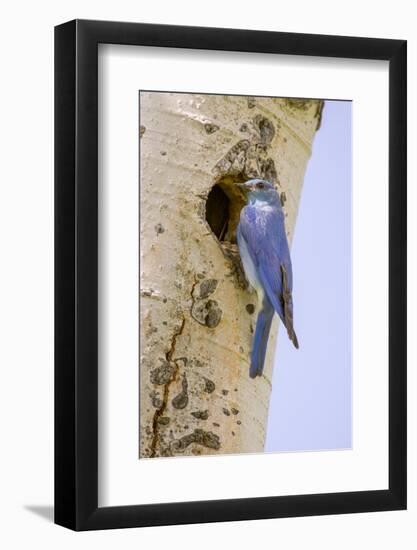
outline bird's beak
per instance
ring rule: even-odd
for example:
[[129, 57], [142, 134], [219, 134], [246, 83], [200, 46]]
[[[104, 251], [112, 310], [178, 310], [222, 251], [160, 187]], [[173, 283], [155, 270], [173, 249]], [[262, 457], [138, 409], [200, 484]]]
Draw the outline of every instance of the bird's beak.
[[246, 185], [244, 184], [246, 183], [237, 183], [234, 185], [243, 192], [245, 192], [247, 189]]
[[246, 201], [249, 190], [245, 184], [243, 183], [236, 183], [235, 185], [242, 199], [242, 200]]

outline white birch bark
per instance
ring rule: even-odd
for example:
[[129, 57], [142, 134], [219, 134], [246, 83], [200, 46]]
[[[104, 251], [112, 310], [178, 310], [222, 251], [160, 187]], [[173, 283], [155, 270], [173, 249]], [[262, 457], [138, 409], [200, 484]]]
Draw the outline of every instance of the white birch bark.
[[[235, 182], [258, 176], [274, 181], [281, 196], [286, 217], [286, 228], [290, 241], [293, 233], [306, 165], [311, 153], [311, 144], [320, 122], [323, 102], [315, 100], [302, 100], [146, 92], [140, 98], [140, 446], [140, 457], [261, 452], [264, 448], [277, 324], [276, 315], [271, 332], [264, 375], [253, 380], [249, 378], [249, 361], [258, 306], [256, 295], [246, 288], [235, 243], [235, 231], [242, 203], [233, 188]], [[229, 201], [229, 224], [222, 229], [219, 241], [206, 219], [206, 200], [215, 184], [219, 184]], [[215, 200], [209, 208], [217, 208]], [[295, 303], [295, 328], [297, 316]]]

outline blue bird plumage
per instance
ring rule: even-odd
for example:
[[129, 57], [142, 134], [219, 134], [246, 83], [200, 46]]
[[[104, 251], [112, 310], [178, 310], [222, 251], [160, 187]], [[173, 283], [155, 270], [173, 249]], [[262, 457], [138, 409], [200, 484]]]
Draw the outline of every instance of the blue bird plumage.
[[259, 301], [262, 305], [258, 315], [251, 356], [250, 377], [262, 376], [270, 329], [274, 312], [278, 314], [287, 330], [288, 335], [296, 348], [298, 348], [298, 342], [293, 326], [292, 277], [292, 267], [288, 243], [285, 228], [284, 217], [279, 196], [272, 184], [266, 180], [254, 179], [238, 185], [247, 198], [247, 204], [241, 211], [239, 224], [237, 230], [237, 239], [242, 262], [247, 279], [251, 285], [257, 292]]

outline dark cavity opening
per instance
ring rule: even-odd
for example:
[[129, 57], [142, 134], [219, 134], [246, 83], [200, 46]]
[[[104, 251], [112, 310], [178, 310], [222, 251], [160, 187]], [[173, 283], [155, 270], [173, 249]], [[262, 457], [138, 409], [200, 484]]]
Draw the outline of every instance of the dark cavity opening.
[[245, 203], [244, 197], [235, 183], [244, 182], [249, 178], [242, 175], [242, 177], [233, 177], [227, 176], [216, 183], [209, 192], [206, 203], [206, 220], [214, 234], [220, 242], [236, 243], [236, 232], [239, 221], [240, 212]]

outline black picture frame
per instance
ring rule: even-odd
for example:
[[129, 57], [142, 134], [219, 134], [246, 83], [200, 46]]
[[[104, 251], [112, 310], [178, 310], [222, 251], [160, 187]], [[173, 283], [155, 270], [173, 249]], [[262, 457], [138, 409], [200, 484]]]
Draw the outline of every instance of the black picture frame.
[[[332, 514], [406, 509], [406, 41], [212, 28], [205, 28], [97, 21], [74, 20], [55, 27], [55, 523], [76, 530], [85, 530]], [[389, 488], [385, 490], [238, 499], [111, 507], [98, 507], [98, 314], [98, 131], [98, 45], [103, 43], [264, 53], [380, 60], [389, 61]]]

